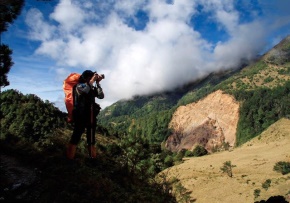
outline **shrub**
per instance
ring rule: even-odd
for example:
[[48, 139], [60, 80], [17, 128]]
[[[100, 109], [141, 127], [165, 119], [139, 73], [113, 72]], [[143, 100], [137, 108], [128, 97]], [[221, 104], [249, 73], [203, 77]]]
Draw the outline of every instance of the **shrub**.
[[173, 158], [173, 161], [179, 163], [177, 162], [181, 162], [183, 157], [184, 157], [184, 153], [182, 149], [181, 151], [176, 154]]
[[279, 172], [280, 172], [284, 175], [290, 173], [290, 162], [286, 162], [280, 161], [281, 162], [277, 162], [274, 167], [273, 170]]
[[174, 164], [173, 157], [171, 155], [167, 155], [165, 159], [164, 158], [164, 163], [166, 167], [170, 167], [174, 165], [173, 162]]
[[231, 162], [232, 161], [227, 161], [225, 162], [224, 162], [222, 167], [220, 168], [222, 172], [227, 173], [228, 176], [231, 177], [233, 176], [232, 172], [232, 168], [235, 167], [236, 167], [236, 165], [232, 165]]
[[268, 190], [269, 186], [270, 188], [271, 181], [272, 180], [268, 179], [262, 184], [262, 187], [266, 190]]
[[223, 145], [222, 145], [224, 149], [225, 150], [229, 150], [230, 149], [230, 145], [229, 142], [223, 142]]
[[198, 145], [198, 147], [197, 145], [193, 151], [193, 156], [200, 157], [198, 156], [203, 156], [209, 153], [208, 152], [203, 146]]
[[185, 152], [185, 157], [190, 157], [194, 156], [194, 153], [192, 151], [188, 150]]
[[175, 186], [175, 196], [177, 196], [178, 202], [182, 203], [185, 202], [183, 203], [191, 202], [191, 198], [190, 196], [191, 192], [186, 189], [179, 181]]
[[254, 192], [254, 197], [257, 198], [261, 195], [260, 194], [261, 190], [259, 189], [255, 189]]

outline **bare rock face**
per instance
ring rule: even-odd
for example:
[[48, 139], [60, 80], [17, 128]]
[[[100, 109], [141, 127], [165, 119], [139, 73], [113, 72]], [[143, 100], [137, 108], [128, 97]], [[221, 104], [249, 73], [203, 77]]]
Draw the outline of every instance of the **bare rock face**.
[[165, 144], [166, 148], [172, 151], [179, 151], [183, 149], [192, 150], [196, 145], [200, 145], [204, 147], [210, 152], [214, 149], [220, 148], [224, 143], [228, 143], [230, 146], [234, 146], [236, 138], [236, 129], [239, 117], [239, 103], [230, 95], [225, 94], [219, 90], [198, 101], [198, 102], [179, 107], [174, 114], [169, 126], [173, 130], [173, 134], [169, 136]]

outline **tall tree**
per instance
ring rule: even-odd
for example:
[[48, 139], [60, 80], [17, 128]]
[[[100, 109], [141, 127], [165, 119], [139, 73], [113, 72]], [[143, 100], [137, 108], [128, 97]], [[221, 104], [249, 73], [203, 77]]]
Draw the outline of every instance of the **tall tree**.
[[3, 32], [7, 31], [9, 24], [12, 24], [13, 22], [21, 12], [22, 9], [24, 5], [24, 0], [1, 0], [0, 3], [0, 55], [0, 87], [4, 87], [9, 85], [10, 84], [7, 78], [7, 75], [11, 68], [13, 64], [11, 57], [12, 53], [12, 50], [8, 47], [10, 46], [6, 45], [2, 44], [2, 40], [1, 38], [2, 32]]
[[1, 43], [0, 50], [1, 55], [0, 60], [0, 87], [4, 87], [9, 85], [10, 84], [7, 78], [7, 74], [10, 70], [13, 64], [11, 57], [12, 51], [7, 45], [3, 44], [3, 46]]
[[24, 5], [24, 0], [1, 0], [0, 3], [0, 31], [1, 33], [5, 31], [7, 31], [9, 24], [12, 24], [13, 22], [21, 12], [22, 9]]

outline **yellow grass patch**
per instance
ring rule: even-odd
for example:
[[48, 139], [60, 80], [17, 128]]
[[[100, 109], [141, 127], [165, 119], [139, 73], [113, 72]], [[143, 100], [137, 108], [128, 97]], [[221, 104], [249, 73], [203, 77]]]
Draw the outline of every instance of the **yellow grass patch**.
[[[273, 170], [274, 165], [280, 161], [290, 162], [290, 120], [286, 119], [282, 119], [272, 125], [259, 136], [239, 147], [231, 151], [221, 152], [201, 157], [187, 158], [181, 165], [174, 166], [162, 172], [166, 175], [168, 180], [174, 177], [178, 178], [180, 182], [187, 190], [192, 192], [190, 195], [192, 199], [196, 199], [197, 203], [220, 202], [229, 202], [242, 203], [268, 199], [270, 196], [281, 195], [285, 197], [287, 201], [290, 201], [290, 174], [283, 175]], [[237, 166], [232, 168], [233, 177], [231, 178], [224, 173], [220, 169], [226, 161], [231, 161], [232, 164]], [[270, 186], [266, 189], [261, 185], [268, 180], [272, 180]], [[254, 195], [254, 190], [260, 190], [259, 195], [261, 196]]]

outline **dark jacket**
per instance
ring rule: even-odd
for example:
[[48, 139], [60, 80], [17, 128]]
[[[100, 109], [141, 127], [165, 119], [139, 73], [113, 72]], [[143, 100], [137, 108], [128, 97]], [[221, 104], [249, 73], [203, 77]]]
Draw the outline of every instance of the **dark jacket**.
[[[95, 97], [102, 99], [104, 98], [104, 94], [102, 89], [100, 85], [99, 84], [95, 87], [90, 85], [86, 83], [78, 83], [74, 88], [73, 92], [74, 98], [74, 108], [73, 112], [74, 120], [76, 121], [80, 119], [90, 120], [91, 112], [92, 112], [93, 112], [93, 116], [96, 117], [99, 112], [100, 108], [98, 104], [95, 103]], [[93, 111], [92, 111], [92, 107], [93, 107]]]

